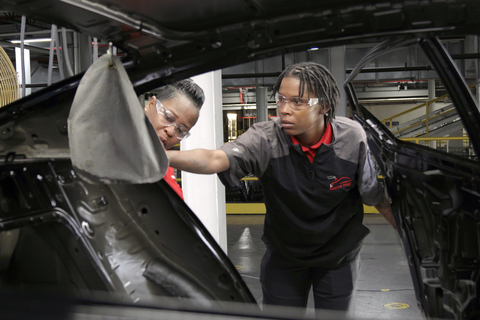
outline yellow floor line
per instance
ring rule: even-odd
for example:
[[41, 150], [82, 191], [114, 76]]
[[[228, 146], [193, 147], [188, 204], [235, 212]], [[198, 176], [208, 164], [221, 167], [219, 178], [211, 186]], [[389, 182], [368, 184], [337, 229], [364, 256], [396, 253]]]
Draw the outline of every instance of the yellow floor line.
[[[226, 213], [229, 214], [265, 214], [266, 211], [264, 203], [227, 203], [226, 206]], [[364, 205], [364, 212], [369, 214], [372, 213], [380, 213], [373, 207]]]

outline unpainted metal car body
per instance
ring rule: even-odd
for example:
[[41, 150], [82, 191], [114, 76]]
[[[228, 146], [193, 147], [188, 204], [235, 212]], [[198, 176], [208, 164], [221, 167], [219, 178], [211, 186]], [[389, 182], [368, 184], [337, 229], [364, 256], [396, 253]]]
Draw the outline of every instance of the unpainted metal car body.
[[[75, 92], [83, 75], [79, 74], [54, 84], [0, 109], [0, 150], [3, 161], [0, 167], [1, 290], [6, 291], [64, 293], [82, 299], [99, 292], [112, 294], [117, 301], [155, 303], [155, 296], [189, 298], [189, 305], [205, 308], [223, 307], [232, 300], [258, 309], [251, 294], [232, 264], [193, 213], [163, 181], [146, 185], [113, 185], [89, 184], [76, 175], [69, 160], [67, 120]], [[111, 41], [125, 53], [122, 61], [138, 94], [190, 76], [246, 62], [310, 48], [356, 43], [385, 42], [359, 64], [359, 68], [382, 51], [417, 41], [422, 47], [452, 95], [477, 156], [480, 151], [480, 117], [470, 92], [436, 37], [480, 33], [480, 4], [476, 1], [288, 1], [284, 0], [180, 1], [36, 0], [14, 1], [0, 0], [2, 10], [77, 30], [85, 34]], [[387, 194], [393, 205], [396, 222], [407, 254], [419, 304], [427, 317], [474, 319], [479, 317], [479, 272], [480, 166], [477, 159], [465, 159], [399, 140], [359, 103], [348, 79], [346, 87], [354, 118], [362, 124], [368, 135], [370, 148], [384, 177]]]

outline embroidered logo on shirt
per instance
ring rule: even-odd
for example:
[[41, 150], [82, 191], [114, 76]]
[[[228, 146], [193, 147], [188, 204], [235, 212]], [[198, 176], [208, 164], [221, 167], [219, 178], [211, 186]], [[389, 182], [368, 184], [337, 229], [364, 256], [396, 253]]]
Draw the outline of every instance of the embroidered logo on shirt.
[[235, 148], [232, 149], [232, 151], [237, 152], [239, 152], [239, 149], [235, 147]]
[[346, 177], [343, 177], [337, 178], [334, 176], [328, 176], [327, 179], [334, 179], [334, 180], [330, 185], [330, 190], [335, 190], [350, 186], [352, 182], [350, 178]]

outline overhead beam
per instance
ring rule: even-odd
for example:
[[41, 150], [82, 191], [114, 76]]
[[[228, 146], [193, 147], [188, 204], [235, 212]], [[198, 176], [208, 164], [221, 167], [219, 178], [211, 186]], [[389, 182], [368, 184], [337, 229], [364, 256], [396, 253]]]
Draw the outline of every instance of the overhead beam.
[[410, 89], [408, 90], [402, 90], [380, 91], [368, 91], [364, 92], [358, 91], [356, 93], [358, 100], [373, 99], [377, 99], [400, 98], [428, 98], [428, 89]]
[[[49, 54], [49, 49], [40, 48], [35, 46], [25, 45], [24, 44], [24, 49], [28, 49], [28, 50], [37, 52], [45, 54]], [[16, 47], [20, 48], [21, 47], [20, 43], [12, 43], [8, 41], [4, 41], [0, 40], [0, 46], [5, 47]]]

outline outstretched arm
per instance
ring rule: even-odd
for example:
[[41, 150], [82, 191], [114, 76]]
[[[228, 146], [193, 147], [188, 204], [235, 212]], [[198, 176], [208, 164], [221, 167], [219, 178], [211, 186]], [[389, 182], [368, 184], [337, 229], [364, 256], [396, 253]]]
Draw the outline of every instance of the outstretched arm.
[[188, 172], [204, 174], [210, 174], [222, 172], [228, 169], [230, 165], [228, 158], [225, 152], [219, 149], [214, 150], [198, 149], [193, 150], [183, 151], [167, 151], [167, 157], [169, 158], [171, 166], [180, 170]]
[[397, 230], [392, 211], [391, 205], [389, 201], [388, 201], [384, 196], [382, 200], [379, 204], [375, 205], [375, 207], [382, 215], [395, 230]]

